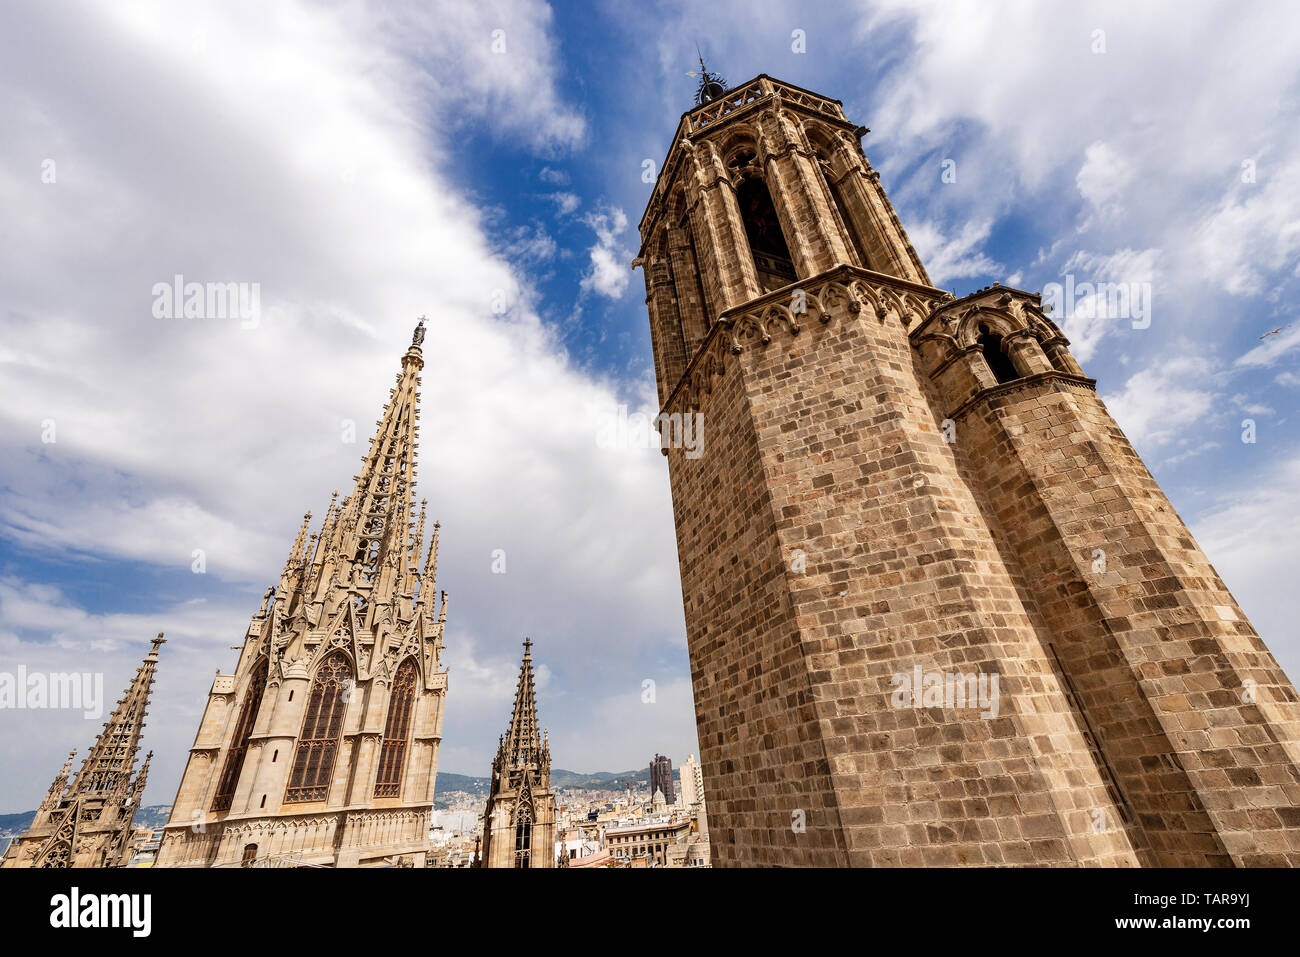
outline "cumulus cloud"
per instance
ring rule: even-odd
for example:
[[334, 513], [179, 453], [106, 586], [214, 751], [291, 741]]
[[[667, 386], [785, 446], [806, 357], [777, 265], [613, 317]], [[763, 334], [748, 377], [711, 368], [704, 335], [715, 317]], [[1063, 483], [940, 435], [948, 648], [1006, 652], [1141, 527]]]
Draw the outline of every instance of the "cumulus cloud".
[[609, 207], [600, 212], [588, 214], [582, 221], [596, 232], [597, 241], [589, 250], [590, 266], [581, 283], [583, 291], [592, 291], [612, 299], [621, 299], [632, 276], [629, 264], [633, 255], [618, 238], [627, 229], [628, 221], [626, 215], [621, 208]]
[[937, 224], [930, 222], [917, 223], [909, 230], [909, 235], [933, 282], [941, 286], [950, 279], [978, 277], [997, 273], [1003, 268], [980, 249], [988, 238], [991, 226], [990, 221], [968, 223], [954, 236], [946, 236]]
[[1081, 363], [1093, 358], [1103, 338], [1112, 332], [1126, 328], [1145, 331], [1154, 320], [1158, 298], [1156, 266], [1161, 252], [1156, 249], [1136, 250], [1125, 248], [1109, 254], [1099, 254], [1084, 250], [1075, 251], [1062, 267], [1062, 280], [1058, 281], [1063, 308], [1054, 315], [1071, 343], [1071, 351]]
[[1076, 177], [1076, 185], [1081, 195], [1098, 210], [1110, 212], [1133, 179], [1134, 173], [1132, 166], [1110, 146], [1101, 140], [1087, 146], [1083, 163]]
[[1234, 365], [1243, 368], [1255, 368], [1269, 366], [1300, 345], [1300, 322], [1283, 326], [1263, 340], [1263, 344], [1254, 346], [1235, 360]]
[[[1300, 539], [1289, 516], [1294, 515], [1300, 480], [1300, 458], [1286, 456], [1275, 461], [1250, 464], [1242, 459], [1235, 481], [1228, 482], [1214, 495], [1214, 501], [1188, 523], [1194, 534], [1272, 652], [1293, 681], [1300, 680], [1300, 637], [1296, 633], [1293, 588], [1286, 587], [1300, 563]], [[1242, 456], [1253, 453], [1253, 448], [1238, 444]]]
[[1189, 429], [1211, 411], [1218, 396], [1213, 391], [1194, 385], [1206, 381], [1211, 370], [1208, 361], [1201, 357], [1192, 355], [1172, 358], [1159, 365], [1145, 369], [1129, 378], [1120, 392], [1102, 397], [1108, 409], [1129, 438], [1139, 449], [1155, 450], [1186, 435]]
[[581, 198], [576, 194], [569, 192], [557, 192], [549, 194], [549, 199], [556, 204], [557, 216], [565, 216], [570, 215], [578, 209], [581, 205]]

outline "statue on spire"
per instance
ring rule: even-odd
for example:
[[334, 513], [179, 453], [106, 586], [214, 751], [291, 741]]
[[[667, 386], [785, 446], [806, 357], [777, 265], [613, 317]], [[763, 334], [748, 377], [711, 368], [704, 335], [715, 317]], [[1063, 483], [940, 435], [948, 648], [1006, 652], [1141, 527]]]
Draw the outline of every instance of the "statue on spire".
[[419, 319], [414, 331], [411, 345], [418, 348], [422, 343], [424, 339], [426, 329], [425, 328], [426, 317], [422, 315]]

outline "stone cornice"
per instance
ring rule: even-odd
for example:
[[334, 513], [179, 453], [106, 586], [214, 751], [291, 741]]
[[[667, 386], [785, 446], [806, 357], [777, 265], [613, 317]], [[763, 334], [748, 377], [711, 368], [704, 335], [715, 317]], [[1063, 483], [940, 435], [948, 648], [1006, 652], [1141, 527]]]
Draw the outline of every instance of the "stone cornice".
[[984, 404], [998, 397], [1050, 382], [1057, 381], [1080, 388], [1095, 392], [1096, 380], [1083, 376], [1057, 371], [1051, 371], [1027, 376], [981, 390], [970, 397], [948, 414], [948, 418], [957, 420], [977, 405]]
[[[763, 346], [771, 341], [771, 329], [783, 325], [792, 337], [799, 335], [803, 322], [830, 322], [832, 310], [844, 305], [849, 315], [856, 315], [864, 307], [872, 310], [880, 321], [894, 315], [905, 326], [942, 306], [950, 294], [936, 288], [850, 265], [840, 264], [816, 276], [791, 283], [725, 311], [719, 316], [664, 403], [661, 411], [666, 413], [681, 402], [682, 393], [693, 385], [706, 388], [713, 375], [721, 374], [725, 353], [739, 354], [751, 335]], [[789, 305], [800, 290], [805, 294], [804, 309], [796, 314]]]

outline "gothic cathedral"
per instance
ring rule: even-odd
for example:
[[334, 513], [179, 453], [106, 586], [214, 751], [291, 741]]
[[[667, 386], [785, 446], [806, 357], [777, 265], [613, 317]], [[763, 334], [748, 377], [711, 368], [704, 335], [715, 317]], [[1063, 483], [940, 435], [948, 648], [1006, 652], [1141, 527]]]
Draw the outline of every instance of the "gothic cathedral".
[[484, 812], [482, 866], [493, 868], [550, 868], [556, 866], [556, 805], [550, 782], [550, 753], [547, 737], [539, 733], [530, 640], [526, 638], [512, 715], [506, 735], [502, 738], [492, 767], [489, 798]]
[[418, 404], [424, 327], [419, 325], [351, 495], [339, 504], [332, 500], [319, 533], [306, 538], [311, 514], [306, 516], [277, 585], [269, 589], [246, 634], [234, 674], [216, 676], [159, 850], [158, 866], [425, 865], [447, 679], [441, 660], [448, 596], [436, 607], [437, 522], [422, 570], [425, 504], [414, 519]]
[[[703, 415], [703, 456], [667, 448], [700, 745], [716, 865], [992, 865], [996, 864], [1170, 866], [1300, 865], [1300, 712], [1296, 692], [1099, 398], [1036, 294], [997, 285], [957, 299], [932, 285], [859, 142], [867, 131], [848, 120], [839, 102], [763, 75], [730, 90], [702, 82], [698, 105], [683, 116], [639, 228], [659, 398], [664, 413]], [[940, 697], [899, 695], [917, 677]]]
[[131, 855], [133, 821], [147, 782], [152, 752], [148, 753], [139, 771], [132, 776], [151, 695], [159, 649], [165, 640], [160, 633], [88, 754], [70, 788], [67, 784], [75, 752], [71, 752], [38, 808], [31, 826], [11, 843], [0, 862], [0, 867], [124, 867]]

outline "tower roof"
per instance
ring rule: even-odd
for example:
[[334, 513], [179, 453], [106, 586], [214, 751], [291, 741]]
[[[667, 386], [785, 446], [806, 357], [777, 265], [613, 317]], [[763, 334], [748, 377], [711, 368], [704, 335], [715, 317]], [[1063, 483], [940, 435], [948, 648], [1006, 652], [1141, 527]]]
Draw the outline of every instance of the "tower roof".
[[418, 581], [425, 613], [432, 614], [436, 563], [436, 525], [428, 562], [420, 569], [420, 553], [423, 545], [424, 507], [416, 509], [415, 494], [417, 467], [420, 372], [423, 368], [422, 345], [426, 333], [424, 316], [420, 318], [401, 362], [401, 369], [382, 412], [352, 491], [340, 504], [332, 499], [313, 549], [306, 539], [309, 512], [295, 541], [280, 585], [289, 602], [309, 603], [320, 598], [323, 590], [335, 584], [357, 590], [371, 603], [383, 603], [400, 593], [410, 598]]
[[87, 756], [72, 785], [73, 793], [107, 793], [124, 792], [128, 787], [138, 749], [151, 694], [160, 646], [166, 641], [159, 632], [136, 674]]
[[539, 731], [533, 669], [531, 654], [532, 638], [526, 638], [511, 720], [503, 746], [507, 767], [536, 766], [542, 762], [543, 742]]

